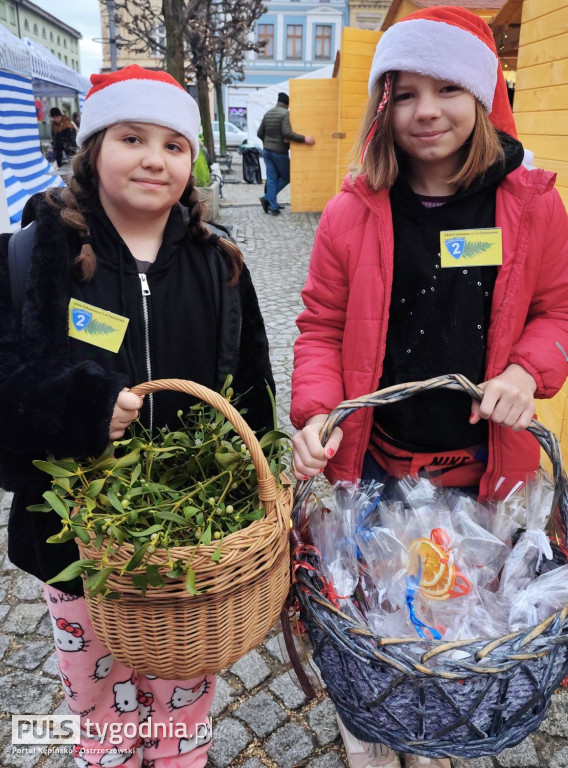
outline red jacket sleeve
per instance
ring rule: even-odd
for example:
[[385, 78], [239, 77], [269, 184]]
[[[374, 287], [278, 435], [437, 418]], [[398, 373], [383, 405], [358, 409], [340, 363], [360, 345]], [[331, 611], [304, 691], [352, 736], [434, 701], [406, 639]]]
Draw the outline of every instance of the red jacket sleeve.
[[537, 384], [536, 398], [550, 398], [559, 391], [568, 376], [568, 216], [558, 192], [553, 188], [546, 196], [546, 208], [543, 214], [543, 221], [539, 222], [538, 231], [542, 233], [542, 259], [524, 330], [520, 339], [513, 347], [509, 362], [519, 364], [532, 375]]
[[329, 230], [334, 200], [324, 210], [316, 235], [310, 261], [308, 276], [302, 295], [305, 308], [299, 316], [297, 322], [300, 333], [294, 348], [294, 370], [292, 378], [292, 395], [291, 420], [296, 428], [301, 429], [309, 418], [318, 413], [328, 413], [344, 399], [342, 345], [349, 289], [349, 279], [345, 255], [337, 252]]

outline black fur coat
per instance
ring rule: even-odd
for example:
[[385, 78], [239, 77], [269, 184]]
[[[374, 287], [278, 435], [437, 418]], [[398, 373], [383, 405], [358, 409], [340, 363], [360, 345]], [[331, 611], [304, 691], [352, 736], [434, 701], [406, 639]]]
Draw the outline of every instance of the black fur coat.
[[[44, 540], [60, 527], [55, 515], [26, 511], [25, 506], [41, 501], [41, 494], [49, 485], [47, 476], [36, 470], [30, 462], [49, 453], [59, 456], [98, 455], [107, 444], [110, 419], [118, 394], [124, 386], [131, 386], [133, 373], [115, 364], [107, 368], [89, 352], [91, 359], [79, 359], [68, 338], [68, 306], [71, 293], [79, 289], [73, 278], [70, 266], [80, 247], [76, 236], [63, 226], [57, 212], [40, 196], [35, 196], [25, 212], [26, 220], [35, 219], [36, 234], [21, 316], [14, 312], [11, 303], [7, 258], [9, 235], [0, 235], [0, 439], [0, 487], [16, 492], [9, 523], [9, 555], [13, 563], [44, 580], [49, 579], [77, 557], [76, 545], [47, 545]], [[234, 391], [245, 393], [241, 406], [248, 408], [248, 422], [257, 430], [271, 425], [271, 406], [265, 383], [274, 388], [268, 353], [268, 343], [254, 288], [246, 267], [236, 287], [227, 286], [225, 260], [216, 247], [207, 244], [191, 250], [190, 258], [206, 259], [218, 314], [214, 381], [200, 381], [219, 389], [228, 373], [234, 373]], [[187, 243], [180, 240], [170, 261], [186, 257]], [[108, 279], [110, 291], [113, 276], [102, 269], [92, 282]], [[171, 334], [158, 345], [162, 348], [177, 343], [173, 327]], [[165, 370], [155, 370], [153, 379], [179, 375]], [[124, 315], [135, 317], [137, 310], [129, 306], [127, 294]], [[185, 301], [184, 286], [179, 286], [180, 296]], [[175, 306], [159, 311], [175, 313]], [[238, 367], [230, 370], [230, 360]]]

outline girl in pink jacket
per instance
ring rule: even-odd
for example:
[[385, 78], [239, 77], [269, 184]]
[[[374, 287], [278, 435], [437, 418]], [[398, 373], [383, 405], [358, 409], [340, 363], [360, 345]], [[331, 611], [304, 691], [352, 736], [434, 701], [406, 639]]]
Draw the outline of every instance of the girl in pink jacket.
[[[524, 152], [517, 135], [491, 30], [484, 21], [463, 8], [440, 6], [415, 12], [383, 33], [374, 57], [369, 80], [369, 105], [356, 150], [361, 159], [323, 213], [316, 236], [303, 297], [305, 308], [299, 317], [292, 391], [292, 422], [300, 430], [294, 439], [295, 476], [305, 479], [324, 471], [329, 480], [353, 480], [426, 473], [438, 484], [479, 488], [480, 499], [505, 496], [539, 466], [539, 446], [525, 430], [535, 411], [535, 398], [550, 398], [561, 388], [568, 373], [568, 217], [554, 186], [554, 174], [522, 167]], [[319, 442], [319, 429], [336, 404], [396, 384], [452, 373], [462, 373], [484, 390], [482, 403], [472, 402], [465, 394], [440, 389], [379, 409], [360, 409], [334, 431], [324, 450]], [[394, 753], [378, 754], [375, 744], [368, 755], [350, 756], [351, 766], [400, 766]], [[450, 764], [408, 755], [405, 766]]]

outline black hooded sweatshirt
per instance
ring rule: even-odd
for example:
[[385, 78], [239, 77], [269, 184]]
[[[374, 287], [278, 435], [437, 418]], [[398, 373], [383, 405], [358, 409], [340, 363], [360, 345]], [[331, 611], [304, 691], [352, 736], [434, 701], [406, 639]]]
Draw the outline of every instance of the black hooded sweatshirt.
[[[0, 237], [0, 486], [15, 492], [9, 520], [8, 556], [14, 564], [46, 582], [79, 557], [75, 541], [48, 545], [45, 540], [60, 529], [60, 520], [55, 513], [28, 512], [26, 506], [40, 502], [42, 492], [49, 487], [49, 477], [35, 469], [31, 462], [51, 452], [57, 456], [99, 455], [107, 444], [110, 419], [119, 391], [149, 379], [172, 378], [190, 379], [219, 391], [228, 373], [234, 374], [234, 392], [243, 396], [239, 406], [247, 409], [247, 422], [258, 431], [272, 426], [272, 407], [265, 385], [274, 389], [264, 325], [248, 269], [244, 268], [237, 286], [228, 286], [226, 258], [213, 242], [195, 243], [188, 238], [180, 206], [173, 207], [157, 258], [145, 274], [151, 295], [143, 297], [136, 262], [99, 204], [93, 204], [91, 230], [98, 266], [94, 277], [88, 284], [76, 281], [71, 265], [81, 246], [76, 234], [62, 225], [58, 212], [39, 195], [32, 198], [24, 212], [23, 224], [34, 220], [35, 236], [24, 302], [19, 316], [11, 305], [7, 255], [9, 235]], [[117, 355], [68, 336], [68, 305], [71, 297], [130, 318], [123, 343]], [[191, 400], [184, 394], [164, 392], [153, 396], [153, 427], [177, 424], [177, 409], [187, 410]], [[82, 594], [82, 582], [78, 580], [60, 585], [66, 593]], [[147, 395], [141, 417], [146, 426], [150, 426], [150, 399]]]
[[[492, 295], [498, 268], [494, 266], [444, 269], [440, 267], [440, 232], [495, 227], [496, 190], [501, 180], [523, 162], [523, 149], [520, 143], [506, 134], [499, 133], [506, 158], [497, 162], [468, 188], [446, 198], [443, 206], [425, 207], [420, 196], [412, 191], [402, 171], [390, 193], [394, 233], [394, 275], [381, 388], [453, 373], [463, 374], [475, 384], [484, 381], [485, 359], [485, 342], [490, 320]], [[379, 435], [398, 447], [414, 452], [447, 451], [485, 444], [488, 438], [488, 426], [485, 420], [470, 426], [471, 399], [464, 393], [439, 390], [420, 394], [402, 402], [375, 409], [375, 418], [380, 428]]]

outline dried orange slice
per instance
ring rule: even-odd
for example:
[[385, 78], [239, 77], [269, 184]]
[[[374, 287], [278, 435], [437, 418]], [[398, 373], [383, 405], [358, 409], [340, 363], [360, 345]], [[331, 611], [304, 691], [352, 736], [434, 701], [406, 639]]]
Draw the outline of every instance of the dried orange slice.
[[448, 568], [448, 556], [439, 546], [429, 539], [423, 538], [417, 538], [412, 543], [409, 550], [410, 554], [410, 565], [409, 570], [417, 575], [420, 571], [420, 588], [426, 588], [437, 586], [440, 580], [446, 582], [445, 574]]
[[452, 590], [454, 585], [456, 573], [455, 565], [452, 563], [446, 563], [442, 576], [434, 585], [430, 586], [421, 584], [421, 592], [423, 596], [431, 600], [444, 601], [452, 597]]

